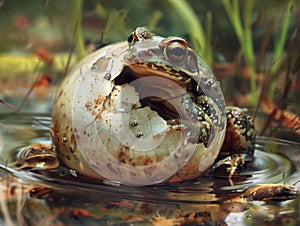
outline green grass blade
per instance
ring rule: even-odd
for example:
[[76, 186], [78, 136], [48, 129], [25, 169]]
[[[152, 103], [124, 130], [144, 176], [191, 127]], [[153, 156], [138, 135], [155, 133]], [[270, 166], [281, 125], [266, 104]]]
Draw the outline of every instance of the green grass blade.
[[85, 48], [84, 45], [84, 40], [82, 32], [82, 24], [81, 26], [82, 18], [82, 9], [83, 1], [81, 0], [75, 0], [72, 2], [71, 11], [72, 19], [74, 32], [73, 35], [74, 35], [73, 39], [75, 42], [75, 52], [78, 59], [82, 59], [86, 54]]
[[202, 25], [201, 24], [198, 18], [195, 13], [191, 7], [186, 1], [182, 0], [168, 0], [171, 6], [175, 9], [178, 14], [178, 15], [183, 21], [185, 25], [187, 30], [191, 37], [191, 43], [193, 47], [196, 51], [204, 50], [206, 47], [206, 43], [205, 36]]

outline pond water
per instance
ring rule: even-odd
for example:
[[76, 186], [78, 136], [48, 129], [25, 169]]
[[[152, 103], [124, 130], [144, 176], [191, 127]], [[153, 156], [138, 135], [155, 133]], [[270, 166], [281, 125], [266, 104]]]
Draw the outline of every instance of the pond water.
[[1, 187], [0, 204], [1, 208], [0, 225], [256, 225], [300, 225], [300, 199], [278, 202], [243, 202], [234, 200], [245, 188], [256, 184], [277, 183], [294, 184], [298, 190], [300, 183], [296, 183], [300, 177], [300, 143], [290, 141], [264, 137], [258, 137], [255, 152], [254, 161], [249, 164], [240, 172], [239, 176], [231, 180], [224, 178], [216, 177], [209, 173], [193, 181], [163, 185], [136, 187], [90, 181], [74, 172], [64, 168], [50, 172], [33, 170], [31, 171], [17, 170], [9, 166], [17, 152], [28, 145], [39, 142], [50, 143], [49, 136], [50, 116], [46, 114], [24, 114], [17, 113], [0, 115], [1, 132], [0, 137], [1, 162], [0, 167]]

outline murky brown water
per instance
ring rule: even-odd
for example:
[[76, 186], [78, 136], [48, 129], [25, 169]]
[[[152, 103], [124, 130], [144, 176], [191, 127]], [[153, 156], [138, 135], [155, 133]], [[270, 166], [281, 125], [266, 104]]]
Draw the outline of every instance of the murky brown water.
[[[156, 186], [138, 187], [123, 186], [118, 184], [112, 185], [89, 181], [71, 171], [64, 169], [48, 173], [33, 171], [32, 172], [15, 170], [9, 167], [9, 163], [13, 161], [17, 151], [30, 144], [38, 142], [50, 143], [49, 136], [49, 129], [32, 119], [32, 115], [22, 114], [8, 114], [0, 116], [1, 130], [0, 137], [1, 163], [0, 167], [1, 185], [0, 205], [1, 209], [0, 225], [271, 225], [300, 225], [300, 199], [291, 200], [278, 203], [252, 202], [244, 203], [232, 201], [245, 188], [254, 184], [277, 183], [293, 184], [300, 179], [300, 143], [263, 137], [258, 137], [254, 161], [241, 172], [240, 177], [231, 180], [215, 177], [209, 174], [193, 181], [176, 184]], [[33, 115], [45, 124], [50, 125], [49, 115]], [[299, 190], [300, 184], [295, 184]]]

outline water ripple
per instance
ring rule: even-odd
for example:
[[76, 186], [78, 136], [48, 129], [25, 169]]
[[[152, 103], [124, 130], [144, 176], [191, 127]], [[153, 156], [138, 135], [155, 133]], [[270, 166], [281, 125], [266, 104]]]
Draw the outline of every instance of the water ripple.
[[[81, 190], [95, 193], [108, 194], [120, 197], [129, 197], [139, 200], [147, 200], [152, 202], [191, 203], [210, 203], [229, 198], [240, 192], [245, 188], [255, 184], [268, 183], [283, 183], [283, 181], [289, 184], [295, 183], [299, 178], [300, 173], [299, 164], [299, 157], [300, 144], [295, 142], [265, 137], [258, 137], [253, 163], [249, 164], [240, 174], [242, 177], [230, 180], [222, 178], [216, 178], [211, 173], [192, 181], [163, 185], [140, 187], [132, 187], [121, 185], [112, 186], [101, 183], [87, 181], [81, 182], [74, 180], [67, 180], [53, 176], [13, 169], [7, 166], [6, 161], [3, 160], [0, 166], [2, 179], [8, 175], [12, 175], [17, 178], [21, 178], [24, 182], [42, 186], [42, 185], [54, 188], [58, 190], [71, 191]], [[5, 117], [6, 124], [11, 126], [6, 133], [2, 133], [2, 139], [11, 141], [9, 145], [5, 144], [5, 151], [4, 156], [10, 157], [19, 149], [29, 144], [37, 142], [50, 142], [49, 137], [49, 129], [46, 125], [50, 125], [50, 118], [46, 115], [39, 115], [35, 121], [29, 115], [25, 115], [16, 121], [9, 117]], [[27, 136], [22, 133], [27, 130], [33, 132], [37, 135]], [[14, 130], [14, 125], [18, 125], [18, 130]], [[41, 120], [44, 125], [39, 124]]]

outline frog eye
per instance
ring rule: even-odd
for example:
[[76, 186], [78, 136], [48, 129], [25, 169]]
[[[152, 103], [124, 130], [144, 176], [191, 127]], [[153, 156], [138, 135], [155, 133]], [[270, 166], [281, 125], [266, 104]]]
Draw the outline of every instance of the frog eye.
[[162, 48], [164, 56], [169, 60], [177, 63], [182, 62], [186, 59], [188, 48], [188, 44], [184, 39], [178, 38], [170, 38], [172, 39], [163, 40], [159, 47]]

